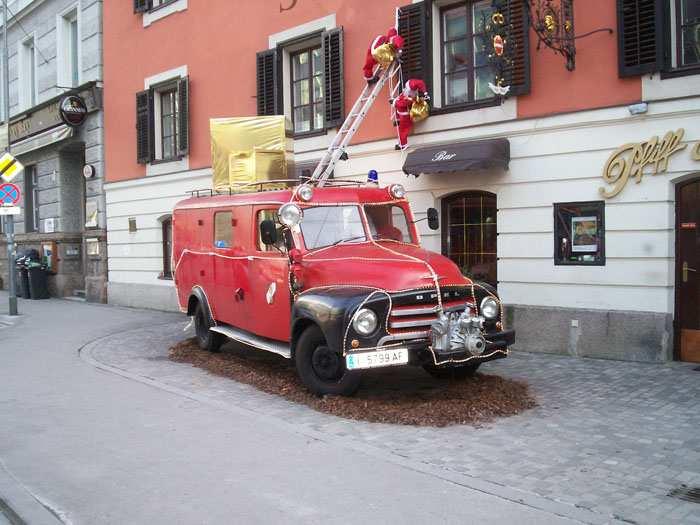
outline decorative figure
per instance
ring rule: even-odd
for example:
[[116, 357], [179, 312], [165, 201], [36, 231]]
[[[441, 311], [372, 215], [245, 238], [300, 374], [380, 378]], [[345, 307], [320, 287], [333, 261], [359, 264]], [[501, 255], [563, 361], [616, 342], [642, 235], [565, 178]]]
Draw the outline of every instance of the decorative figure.
[[375, 66], [387, 68], [400, 52], [404, 43], [403, 39], [397, 32], [396, 28], [390, 28], [386, 35], [379, 35], [375, 37], [367, 51], [365, 63], [363, 69], [364, 79], [370, 84], [374, 83], [378, 80], [378, 76], [375, 72]]
[[494, 75], [494, 80], [488, 83], [489, 89], [498, 97], [505, 98], [510, 91], [510, 86], [505, 84], [506, 73], [512, 65], [511, 50], [509, 46], [509, 27], [506, 23], [506, 18], [502, 11], [504, 6], [496, 2], [494, 5], [494, 11], [491, 16], [490, 22], [484, 21], [486, 32], [490, 37], [491, 47], [489, 55], [489, 59]]
[[407, 148], [408, 143], [407, 139], [413, 128], [414, 120], [412, 117], [412, 107], [414, 103], [418, 104], [415, 114], [416, 121], [420, 121], [427, 117], [428, 110], [426, 100], [428, 97], [426, 85], [421, 79], [409, 79], [405, 84], [402, 93], [391, 102], [396, 111], [397, 122], [394, 124], [398, 126], [399, 144], [395, 145], [397, 150], [403, 150]]

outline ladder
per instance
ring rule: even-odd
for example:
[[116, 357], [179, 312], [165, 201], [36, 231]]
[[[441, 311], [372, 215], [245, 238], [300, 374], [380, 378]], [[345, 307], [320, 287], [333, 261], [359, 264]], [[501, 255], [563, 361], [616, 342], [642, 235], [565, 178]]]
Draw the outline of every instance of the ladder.
[[[400, 79], [400, 63], [397, 57], [388, 68], [379, 70], [379, 78], [375, 84], [367, 84], [353, 106], [338, 132], [314, 171], [308, 182], [322, 187], [334, 169], [338, 161], [348, 159], [345, 150], [387, 81], [391, 81], [390, 96], [391, 100], [400, 93], [401, 84], [395, 80]], [[392, 106], [392, 117], [394, 116]]]

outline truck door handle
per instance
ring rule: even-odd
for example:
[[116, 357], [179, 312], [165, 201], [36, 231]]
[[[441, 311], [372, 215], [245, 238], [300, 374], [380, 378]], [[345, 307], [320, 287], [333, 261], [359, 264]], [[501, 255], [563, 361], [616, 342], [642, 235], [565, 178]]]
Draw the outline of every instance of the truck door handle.
[[245, 300], [244, 299], [244, 290], [241, 288], [237, 288], [235, 292], [235, 299], [237, 302]]
[[684, 283], [688, 281], [688, 271], [697, 272], [697, 270], [689, 267], [687, 262], [685, 260], [682, 267], [682, 279]]

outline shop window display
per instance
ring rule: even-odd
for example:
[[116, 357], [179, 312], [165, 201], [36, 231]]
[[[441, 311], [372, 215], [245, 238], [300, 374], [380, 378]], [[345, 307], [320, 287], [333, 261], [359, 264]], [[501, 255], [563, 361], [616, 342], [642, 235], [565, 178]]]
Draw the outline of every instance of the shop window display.
[[605, 260], [604, 242], [605, 238], [604, 219], [604, 201], [599, 201], [589, 202], [559, 203], [554, 204], [554, 261], [556, 265], [605, 265]]

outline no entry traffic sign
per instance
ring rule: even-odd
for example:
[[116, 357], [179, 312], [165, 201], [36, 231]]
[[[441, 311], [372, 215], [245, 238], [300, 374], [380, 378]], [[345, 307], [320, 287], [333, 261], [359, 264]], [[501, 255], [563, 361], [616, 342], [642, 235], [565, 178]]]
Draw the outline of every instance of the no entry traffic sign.
[[8, 183], [2, 183], [0, 186], [0, 205], [9, 206], [13, 206], [17, 204], [20, 200], [21, 195], [19, 187], [14, 184]]

